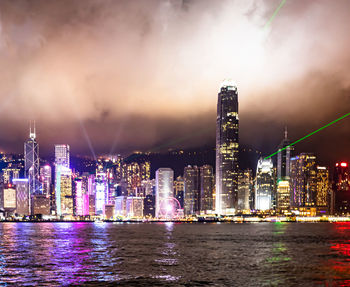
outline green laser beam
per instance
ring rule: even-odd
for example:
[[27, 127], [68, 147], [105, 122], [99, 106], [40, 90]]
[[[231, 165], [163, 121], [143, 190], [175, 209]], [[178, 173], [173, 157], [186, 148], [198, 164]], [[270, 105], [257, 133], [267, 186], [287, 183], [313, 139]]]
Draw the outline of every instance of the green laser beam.
[[264, 158], [265, 159], [271, 158], [273, 156], [286, 149], [291, 146], [292, 146], [301, 141], [322, 130], [326, 128], [347, 117], [350, 115], [350, 113], [348, 113], [337, 119], [320, 128], [315, 131], [312, 132], [296, 141], [285, 147]]
[[280, 4], [276, 9], [273, 14], [265, 25], [264, 28], [265, 30], [268, 26], [269, 28], [269, 26], [276, 16], [281, 8], [283, 7], [286, 2], [286, 0], [282, 0]]

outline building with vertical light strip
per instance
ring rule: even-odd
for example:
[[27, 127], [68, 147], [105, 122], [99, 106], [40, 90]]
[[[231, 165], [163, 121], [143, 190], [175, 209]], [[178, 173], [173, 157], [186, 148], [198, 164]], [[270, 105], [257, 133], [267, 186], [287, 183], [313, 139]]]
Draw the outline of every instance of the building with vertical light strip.
[[156, 216], [157, 218], [161, 218], [164, 210], [164, 214], [165, 212], [166, 214], [167, 208], [172, 208], [171, 206], [167, 206], [167, 205], [169, 198], [173, 198], [174, 192], [173, 193], [174, 171], [170, 168], [159, 168], [156, 172]]
[[238, 110], [238, 97], [237, 88], [231, 81], [224, 81], [218, 94], [217, 113], [216, 138], [216, 213], [223, 215], [234, 214], [237, 207], [238, 183], [238, 150], [239, 146], [238, 129], [239, 125]]
[[66, 216], [73, 215], [73, 206], [72, 183], [72, 174], [71, 169], [60, 165], [56, 167], [55, 190], [57, 216]]
[[266, 159], [260, 158], [258, 162], [256, 175], [255, 194], [255, 209], [260, 210], [269, 210], [273, 208], [273, 195], [274, 191], [273, 164], [271, 159]]

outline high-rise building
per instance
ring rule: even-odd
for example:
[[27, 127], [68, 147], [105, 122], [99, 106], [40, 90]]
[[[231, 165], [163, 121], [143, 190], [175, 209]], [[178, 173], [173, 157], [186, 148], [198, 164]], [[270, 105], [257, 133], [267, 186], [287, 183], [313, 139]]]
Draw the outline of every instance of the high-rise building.
[[70, 148], [68, 144], [56, 144], [55, 147], [55, 166], [59, 166], [57, 165], [63, 166], [67, 168], [70, 168]]
[[87, 185], [84, 184], [84, 180], [80, 177], [81, 178], [76, 178], [74, 179], [75, 187], [75, 215], [81, 216], [85, 216], [89, 215], [89, 197], [87, 189]]
[[238, 139], [238, 126], [239, 122], [238, 115], [238, 98], [237, 87], [227, 80], [222, 85], [218, 95], [217, 114], [216, 137], [216, 212], [219, 214], [233, 214], [237, 206], [238, 180], [238, 150], [239, 146]]
[[174, 206], [171, 206], [171, 200], [174, 194], [173, 190], [174, 172], [171, 168], [159, 168], [156, 172], [156, 218], [162, 218], [166, 217], [174, 211]]
[[42, 184], [43, 195], [50, 196], [51, 192], [52, 175], [51, 172], [51, 166], [47, 164], [47, 165], [41, 167], [40, 170], [40, 180]]
[[329, 178], [329, 172], [327, 167], [317, 166], [316, 169], [317, 174], [316, 175], [317, 186], [316, 189], [316, 205], [319, 207], [324, 207], [328, 206], [329, 191], [330, 187]]
[[39, 145], [36, 140], [36, 130], [34, 124], [33, 131], [30, 125], [30, 131], [29, 138], [24, 144], [24, 149], [25, 171], [25, 177], [29, 179], [28, 183], [30, 195], [32, 196], [35, 194], [41, 194], [42, 190], [40, 182], [39, 163]]
[[95, 184], [95, 214], [98, 215], [105, 215], [105, 205], [109, 203], [108, 200], [109, 199], [108, 194], [108, 188], [107, 177], [106, 173], [102, 172], [98, 172], [96, 173]]
[[179, 202], [182, 209], [184, 208], [184, 181], [183, 177], [179, 176], [178, 176], [174, 182], [174, 196]]
[[271, 159], [266, 159], [260, 158], [258, 162], [256, 174], [255, 195], [255, 209], [260, 210], [269, 210], [273, 208], [273, 197], [274, 189], [273, 164]]
[[290, 201], [290, 194], [291, 196], [290, 189], [290, 182], [286, 180], [279, 180], [277, 183], [277, 201], [276, 199], [277, 210], [282, 213], [289, 210], [291, 206]]
[[206, 213], [214, 211], [213, 210], [213, 201], [214, 181], [213, 170], [212, 166], [208, 165], [204, 165], [200, 167], [200, 181], [199, 208], [200, 212]]
[[292, 206], [297, 207], [316, 206], [317, 185], [316, 178], [316, 157], [311, 153], [301, 153], [300, 155], [291, 159], [291, 165], [290, 182], [292, 201]]
[[11, 163], [9, 163], [9, 164], [6, 168], [2, 169], [3, 174], [3, 178], [2, 182], [5, 184], [7, 184], [12, 183], [13, 179], [15, 179], [19, 178], [20, 170], [18, 167], [19, 166], [14, 165]]
[[255, 201], [255, 196], [253, 193], [253, 173], [251, 169], [247, 169], [239, 173], [238, 199], [238, 210], [242, 210], [240, 211], [254, 209], [255, 207], [254, 205], [251, 209], [251, 202], [250, 204], [251, 199], [254, 203]]
[[192, 215], [199, 214], [200, 210], [200, 188], [199, 167], [195, 166], [188, 165], [188, 166], [184, 168], [184, 214], [187, 216]]
[[13, 183], [16, 189], [16, 203], [17, 201], [16, 213], [23, 216], [27, 216], [31, 214], [30, 197], [28, 186], [28, 179], [18, 179], [13, 179]]
[[14, 213], [16, 209], [16, 190], [12, 184], [5, 184], [7, 185], [1, 184], [0, 189], [0, 209], [4, 210], [6, 212], [10, 213]]
[[350, 179], [349, 162], [338, 162], [335, 166], [333, 176], [333, 188], [332, 186], [334, 197], [334, 213], [337, 215], [350, 215]]
[[149, 194], [145, 196], [144, 201], [144, 210], [143, 212], [144, 216], [149, 217], [155, 217], [155, 196], [153, 194]]
[[56, 169], [55, 189], [57, 216], [73, 215], [73, 204], [72, 181], [72, 173], [71, 169], [64, 166], [57, 165]]
[[290, 160], [292, 148], [293, 147], [289, 146], [291, 143], [288, 138], [287, 128], [285, 128], [284, 137], [284, 138], [277, 149], [281, 151], [277, 154], [277, 180], [289, 180], [290, 174]]

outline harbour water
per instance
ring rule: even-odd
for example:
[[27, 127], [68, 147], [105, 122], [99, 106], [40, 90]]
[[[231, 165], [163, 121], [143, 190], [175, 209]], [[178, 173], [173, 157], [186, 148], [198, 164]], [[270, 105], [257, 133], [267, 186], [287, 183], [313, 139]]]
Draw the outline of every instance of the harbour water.
[[350, 223], [157, 223], [63, 223], [8, 223], [0, 223], [0, 285], [27, 286], [39, 285], [44, 286], [80, 285], [91, 286], [144, 286], [350, 286]]

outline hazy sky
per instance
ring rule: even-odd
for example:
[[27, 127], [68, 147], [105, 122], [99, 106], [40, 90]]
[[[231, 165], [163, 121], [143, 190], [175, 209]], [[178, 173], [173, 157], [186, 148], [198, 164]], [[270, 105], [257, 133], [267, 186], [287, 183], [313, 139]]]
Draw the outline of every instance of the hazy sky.
[[[266, 23], [280, 3], [280, 0], [262, 1], [199, 0], [195, 1], [135, 1], [79, 0], [8, 1], [0, 0], [0, 146], [1, 150], [21, 152], [28, 133], [29, 120], [36, 119], [41, 152], [46, 155], [52, 153], [54, 143], [69, 143], [73, 153], [90, 155], [92, 149], [95, 153], [126, 152], [136, 149], [146, 150], [157, 149], [161, 146], [191, 147], [214, 143], [217, 95], [222, 79], [231, 78], [236, 82], [239, 93], [240, 138], [241, 144], [249, 144], [266, 153], [273, 152], [281, 139], [284, 125], [288, 125], [292, 141], [350, 111], [350, 0], [322, 1], [287, 0], [269, 28], [263, 29]], [[315, 151], [322, 160], [350, 159], [350, 118], [297, 145], [297, 151]]]

